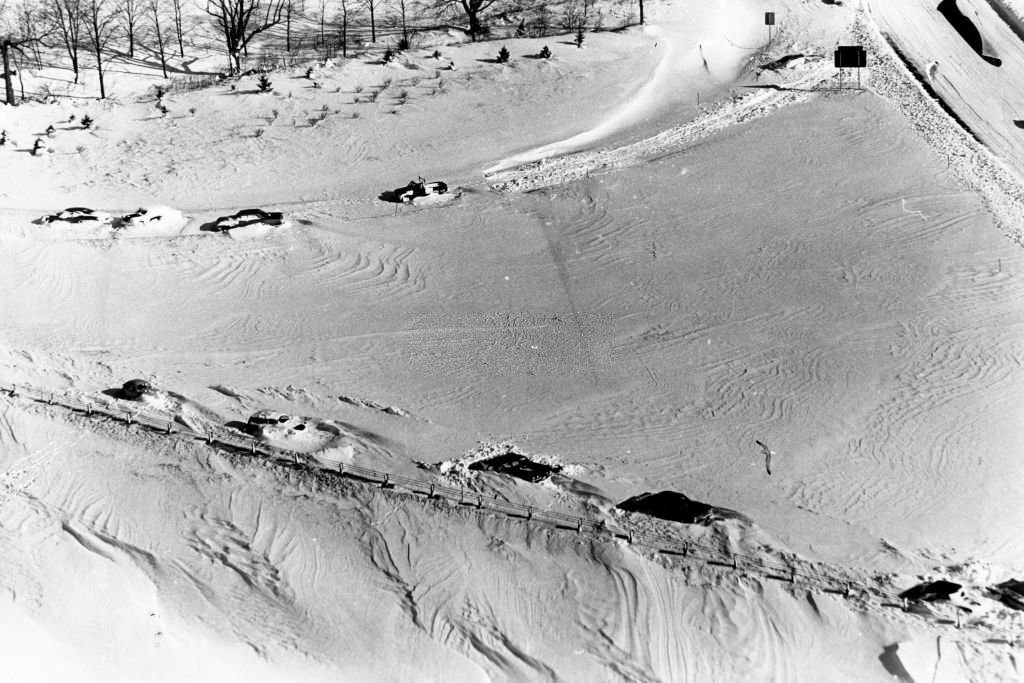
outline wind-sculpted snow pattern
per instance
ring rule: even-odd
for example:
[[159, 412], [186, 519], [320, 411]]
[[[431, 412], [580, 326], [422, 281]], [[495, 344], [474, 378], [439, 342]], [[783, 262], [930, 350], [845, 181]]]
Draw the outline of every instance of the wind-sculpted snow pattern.
[[[52, 505], [77, 519], [61, 527], [85, 552], [142, 572], [151, 581], [207, 615], [211, 628], [228, 630], [263, 656], [293, 652], [321, 658], [337, 648], [348, 653], [360, 638], [351, 631], [332, 632], [321, 607], [302, 598], [318, 590], [345, 600], [356, 613], [365, 605], [364, 590], [376, 594], [374, 611], [399, 612], [412, 648], [426, 652], [437, 646], [453, 653], [447, 667], [478, 666], [494, 677], [554, 680], [592, 670], [640, 680], [707, 676], [724, 668], [736, 676], [773, 677], [794, 667], [813, 667], [813, 654], [801, 655], [823, 618], [842, 634], [863, 628], [863, 621], [842, 604], [844, 597], [855, 610], [885, 614], [895, 625], [922, 619], [920, 615], [899, 610], [892, 578], [872, 579], [862, 573], [792, 559], [786, 565], [763, 557], [721, 550], [720, 545], [744, 544], [739, 527], [706, 530], [697, 538], [670, 524], [631, 521], [628, 537], [591, 526], [582, 534], [575, 529], [552, 530], [550, 513], [542, 511], [512, 523], [490, 513], [480, 517], [476, 507], [438, 502], [451, 492], [395, 477], [396, 492], [313, 477], [304, 480], [250, 465], [229, 455], [193, 453], [195, 447], [156, 432], [146, 447], [161, 467], [177, 460], [180, 471], [203, 478], [212, 474], [235, 482], [230, 492], [196, 504], [178, 542], [192, 554], [165, 565], [166, 547], [156, 546], [136, 525], [118, 526], [111, 504], [89, 496], [75, 483]], [[985, 616], [959, 632], [936, 615], [931, 622], [956, 647], [971, 648], [979, 637], [1019, 637], [1006, 610], [986, 605]], [[333, 508], [331, 528], [317, 527], [296, 493]], [[51, 398], [20, 386], [15, 396], [19, 432], [25, 428], [25, 414], [17, 403], [33, 395], [45, 407]], [[564, 643], [571, 642], [589, 653], [587, 660], [564, 660]], [[538, 624], [560, 624], [558, 643], [537, 636]], [[362, 550], [354, 555], [322, 554], [323, 546], [340, 544]], [[754, 663], [729, 645], [743, 641], [747, 652], [764, 652]], [[401, 491], [424, 493], [425, 505], [411, 504]], [[99, 428], [121, 442], [130, 452], [133, 437]], [[291, 501], [291, 514], [280, 518], [278, 497]], [[505, 502], [484, 511], [511, 511], [515, 506]], [[183, 486], [177, 474], [158, 485]], [[265, 499], [259, 492], [268, 485], [276, 494]], [[854, 657], [845, 664], [854, 672], [860, 665]], [[303, 515], [302, 527], [284, 519]], [[550, 607], [538, 607], [537, 597], [547, 597]], [[486, 539], [487, 551], [481, 555], [476, 543]], [[560, 604], [574, 604], [573, 610], [557, 610]], [[370, 473], [354, 468], [357, 479]], [[19, 591], [25, 580], [15, 573]], [[734, 652], [722, 660], [721, 648]]]

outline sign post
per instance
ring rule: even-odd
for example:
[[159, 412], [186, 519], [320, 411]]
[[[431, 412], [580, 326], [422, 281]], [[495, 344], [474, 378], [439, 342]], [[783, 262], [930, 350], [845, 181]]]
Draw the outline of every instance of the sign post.
[[839, 69], [840, 85], [840, 90], [843, 90], [843, 69], [848, 68], [853, 68], [857, 69], [857, 87], [860, 88], [860, 69], [866, 66], [866, 49], [862, 46], [845, 46], [839, 45], [835, 51], [834, 56], [834, 65]]
[[772, 26], [775, 25], [775, 12], [765, 12], [765, 19], [764, 17], [765, 24], [768, 28], [768, 41], [770, 45], [772, 36]]

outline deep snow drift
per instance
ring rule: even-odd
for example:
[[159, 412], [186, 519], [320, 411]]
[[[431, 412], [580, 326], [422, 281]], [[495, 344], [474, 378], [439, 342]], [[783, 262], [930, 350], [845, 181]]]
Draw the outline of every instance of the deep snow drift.
[[[936, 11], [920, 19], [911, 6], [737, 1], [655, 5], [650, 29], [588, 34], [582, 50], [550, 39], [510, 40], [511, 65], [490, 64], [497, 42], [413, 51], [393, 65], [354, 61], [316, 66], [316, 89], [298, 68], [274, 73], [274, 94], [250, 92], [253, 78], [167, 95], [168, 117], [155, 115], [147, 74], [117, 74], [118, 103], [70, 100], [0, 109], [17, 148], [0, 148], [0, 385], [19, 383], [120, 405], [138, 404], [201, 433], [219, 428], [309, 456], [326, 469], [355, 465], [431, 481], [538, 510], [563, 511], [627, 530], [708, 545], [729, 556], [790, 560], [804, 575], [851, 586], [845, 595], [642, 546], [611, 534], [584, 533], [269, 461], [3, 394], [0, 405], [0, 655], [17, 680], [771, 680], [1014, 679], [1024, 615], [985, 589], [1024, 575], [1021, 435], [1024, 256], [1012, 240], [1021, 162], [1000, 117], [1013, 89], [994, 79], [1022, 58], [1020, 45], [993, 28], [1002, 68], [980, 60]], [[949, 102], [991, 152], [975, 144], [878, 45], [863, 91], [834, 91], [833, 45], [876, 35], [874, 21], [911, 62], [942, 46], [937, 81], [983, 89], [984, 98]], [[700, 527], [614, 509], [615, 503], [649, 491], [674, 491], [738, 514]], [[419, 174], [465, 190], [440, 206], [394, 205], [376, 197]], [[168, 220], [82, 227], [32, 222], [73, 205], [121, 216], [152, 206]], [[200, 228], [251, 206], [282, 213], [285, 222], [229, 236]], [[895, 595], [925, 580], [964, 585], [949, 601], [902, 606]], [[511, 452], [543, 466], [513, 472], [473, 465]], [[17, 150], [55, 120], [63, 123], [42, 157]], [[133, 377], [160, 389], [142, 402], [112, 390]], [[779, 16], [777, 42], [763, 46], [761, 11]], [[89, 131], [70, 123], [85, 111], [98, 121]], [[549, 42], [554, 60], [523, 59]]]

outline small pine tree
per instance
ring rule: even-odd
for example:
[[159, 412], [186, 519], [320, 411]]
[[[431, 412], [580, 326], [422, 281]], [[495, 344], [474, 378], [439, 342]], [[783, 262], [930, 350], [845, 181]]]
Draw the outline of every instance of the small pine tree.
[[522, 38], [526, 37], [526, 30], [525, 19], [521, 19], [521, 20], [516, 29], [515, 34], [515, 38]]
[[260, 92], [265, 93], [272, 91], [272, 83], [269, 79], [266, 74], [261, 74], [260, 78], [258, 79], [257, 86]]
[[90, 129], [94, 124], [94, 120], [87, 114], [81, 118], [81, 125], [83, 129]]
[[408, 38], [402, 37], [397, 44], [397, 51], [404, 51], [409, 50], [411, 46]]
[[56, 130], [52, 124], [46, 128], [45, 132], [48, 137], [53, 137], [55, 134]]
[[382, 57], [382, 63], [387, 64], [394, 60], [395, 56], [394, 52], [389, 46], [385, 51]]
[[31, 152], [32, 156], [38, 155], [44, 144], [41, 138], [36, 138]]
[[312, 67], [308, 67], [305, 72], [305, 78], [307, 79], [311, 79], [312, 77], [313, 68]]
[[435, 50], [431, 56], [436, 60], [440, 59], [442, 55], [440, 51], [435, 49]]
[[538, 57], [544, 59], [550, 59], [552, 54], [548, 46], [544, 45], [538, 53]]
[[7, 131], [5, 130], [0, 130], [0, 146], [2, 146], [6, 144], [7, 140]]
[[504, 63], [508, 62], [510, 58], [510, 54], [506, 47], [502, 46], [499, 51], [497, 57], [498, 63]]
[[577, 30], [575, 39], [575, 43], [578, 48], [581, 48], [584, 41], [584, 33], [582, 27]]

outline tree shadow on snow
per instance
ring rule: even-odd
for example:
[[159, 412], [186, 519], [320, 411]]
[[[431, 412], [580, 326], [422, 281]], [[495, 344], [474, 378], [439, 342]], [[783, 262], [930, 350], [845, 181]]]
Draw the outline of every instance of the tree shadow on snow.
[[968, 45], [987, 62], [997, 67], [1001, 66], [1001, 60], [997, 57], [984, 54], [983, 40], [980, 31], [971, 19], [964, 15], [957, 5], [957, 0], [942, 0], [936, 8], [946, 19]]

